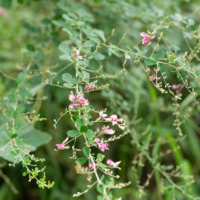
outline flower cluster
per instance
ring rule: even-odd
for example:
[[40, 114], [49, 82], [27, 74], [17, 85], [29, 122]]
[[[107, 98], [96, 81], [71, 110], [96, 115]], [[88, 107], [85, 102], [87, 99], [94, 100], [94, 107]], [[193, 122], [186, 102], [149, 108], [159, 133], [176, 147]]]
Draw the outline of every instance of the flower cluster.
[[94, 165], [91, 161], [89, 164], [89, 168], [94, 169], [94, 167], [95, 163]]
[[97, 138], [95, 139], [97, 144], [98, 144], [98, 146], [101, 151], [109, 150], [108, 147], [109, 144], [107, 143], [100, 142], [100, 140], [101, 139]]
[[120, 129], [123, 130], [126, 128], [124, 119], [120, 118], [118, 119], [117, 115], [112, 115], [108, 118], [106, 118], [107, 116], [107, 114], [104, 114], [103, 111], [100, 111], [99, 114], [101, 119], [107, 121], [108, 122], [112, 122], [112, 126], [113, 125], [117, 124]]
[[69, 138], [68, 137], [60, 144], [56, 144], [57, 148], [59, 149], [57, 150], [69, 149], [71, 147], [69, 146], [65, 146], [65, 145]]
[[73, 102], [73, 104], [70, 104], [69, 107], [72, 108], [76, 108], [80, 105], [89, 105], [89, 103], [88, 99], [83, 98], [82, 94], [78, 93], [80, 94], [74, 95], [73, 92], [71, 92], [69, 96], [69, 100]]
[[177, 84], [173, 84], [172, 87], [174, 89], [178, 89], [183, 85], [179, 84], [175, 85]]
[[117, 167], [121, 162], [122, 161], [114, 162], [110, 159], [108, 161], [107, 159], [107, 164], [113, 167]]
[[[108, 159], [107, 162], [108, 165], [115, 168], [119, 166], [118, 165], [122, 162], [120, 161], [115, 162], [110, 159]], [[92, 169], [94, 169], [95, 165], [95, 163], [90, 162], [89, 164], [89, 168]]]
[[91, 84], [86, 85], [84, 89], [86, 90], [90, 90], [96, 88], [96, 86], [95, 85], [90, 83]]
[[79, 50], [76, 50], [76, 55], [75, 55], [77, 59], [81, 59], [79, 60], [84, 59], [82, 58], [84, 57], [79, 55]]
[[146, 34], [143, 32], [142, 32], [139, 34], [143, 37], [142, 42], [142, 44], [146, 44], [146, 46], [148, 46], [152, 43], [151, 42], [150, 40], [151, 40], [155, 37], [154, 33], [150, 34], [152, 33]]
[[103, 127], [102, 129], [102, 133], [110, 135], [114, 134], [116, 132], [112, 129], [111, 129]]
[[149, 80], [152, 81], [154, 81], [156, 79], [155, 76], [151, 75], [150, 77], [149, 75]]

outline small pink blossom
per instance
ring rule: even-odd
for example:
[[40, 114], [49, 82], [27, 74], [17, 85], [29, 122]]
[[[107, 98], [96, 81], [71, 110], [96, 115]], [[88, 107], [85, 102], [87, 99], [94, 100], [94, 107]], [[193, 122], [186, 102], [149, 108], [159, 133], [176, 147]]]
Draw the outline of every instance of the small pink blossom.
[[98, 143], [98, 146], [101, 151], [109, 150], [108, 146], [109, 144], [101, 142], [102, 143]]
[[[89, 105], [89, 103], [88, 99], [83, 98], [82, 94], [78, 94], [75, 96], [72, 91], [69, 96], [69, 100], [75, 103], [80, 103], [82, 105]], [[79, 104], [75, 104], [73, 105], [77, 105], [76, 108], [78, 106], [78, 105]], [[71, 105], [72, 107], [72, 104]]]
[[173, 84], [172, 87], [173, 89], [177, 89], [181, 87], [181, 84], [175, 85], [177, 84]]
[[122, 161], [114, 162], [113, 161], [109, 159], [108, 161], [107, 159], [107, 164], [113, 167], [117, 167], [121, 162]]
[[142, 40], [142, 44], [147, 44], [149, 40], [148, 38], [143, 38]]
[[147, 44], [149, 40], [149, 38], [148, 40], [149, 36], [143, 32], [142, 32], [139, 34], [143, 37], [142, 42], [142, 44]]
[[107, 115], [108, 114], [103, 114], [103, 111], [100, 111], [99, 114], [102, 119], [106, 117]]
[[108, 118], [112, 121], [112, 125], [118, 124], [117, 123], [118, 120], [117, 115], [113, 115]]
[[93, 88], [92, 85], [93, 84], [89, 84], [85, 86], [85, 89], [89, 90]]
[[4, 9], [0, 7], [0, 15], [5, 15], [3, 16], [7, 15], [7, 11]]
[[111, 121], [111, 119], [109, 118], [104, 118], [105, 121]]
[[82, 58], [84, 57], [79, 55], [79, 50], [76, 50], [76, 57], [79, 59], [84, 59]]
[[97, 138], [95, 140], [98, 145], [99, 149], [102, 151], [109, 150], [108, 147], [109, 144], [101, 142], [100, 141], [100, 140], [101, 139]]
[[91, 161], [89, 164], [89, 168], [94, 169], [94, 165]]
[[150, 37], [146, 34], [145, 33], [145, 32], [141, 32], [140, 35], [145, 38], [145, 37], [147, 38]]
[[117, 115], [112, 115], [111, 117], [110, 115], [110, 120], [113, 121], [118, 121]]
[[77, 108], [79, 104], [70, 104], [69, 107], [72, 108]]
[[102, 128], [103, 133], [110, 135], [114, 134], [116, 132], [112, 129], [110, 129]]
[[126, 127], [122, 125], [118, 125], [118, 127], [122, 130], [124, 130]]
[[146, 44], [146, 46], [149, 46], [151, 43], [151, 41], [149, 41], [155, 37], [154, 33], [155, 35], [154, 31], [153, 33], [148, 33], [151, 35], [146, 34], [143, 32], [142, 32], [139, 34], [143, 37], [142, 42], [142, 44]]
[[69, 100], [73, 102], [75, 102], [75, 100], [76, 96], [71, 92], [69, 96]]
[[152, 81], [156, 80], [155, 79], [155, 77], [153, 76], [149, 76], [149, 80]]
[[88, 99], [84, 99], [83, 97], [80, 97], [79, 102], [81, 105], [89, 105], [89, 103]]
[[69, 146], [65, 146], [65, 144], [68, 140], [69, 138], [68, 137], [60, 144], [56, 144], [57, 148], [59, 149], [57, 150], [69, 149], [71, 147]]
[[100, 140], [99, 138], [95, 138], [96, 143], [98, 144]]

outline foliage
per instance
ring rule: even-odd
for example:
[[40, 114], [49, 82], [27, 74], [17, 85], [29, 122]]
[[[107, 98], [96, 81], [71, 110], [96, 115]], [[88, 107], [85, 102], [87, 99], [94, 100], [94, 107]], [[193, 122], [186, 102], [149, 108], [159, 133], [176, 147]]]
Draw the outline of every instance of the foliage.
[[[198, 137], [199, 87], [200, 79], [198, 57], [200, 46], [199, 40], [198, 1], [136, 1], [128, 0], [116, 1], [96, 0], [90, 1], [86, 0], [78, 1], [50, 0], [47, 4], [44, 0], [26, 1], [2, 1], [1, 6], [8, 10], [1, 15], [2, 23], [0, 27], [3, 40], [0, 49], [0, 58], [2, 62], [0, 92], [1, 90], [0, 124], [1, 128], [0, 143], [2, 162], [0, 175], [5, 181], [2, 185], [2, 198], [21, 199], [27, 194], [12, 195], [5, 189], [7, 184], [14, 193], [21, 192], [23, 187], [30, 188], [35, 186], [26, 184], [25, 178], [20, 187], [12, 180], [13, 173], [22, 178], [16, 171], [20, 162], [25, 170], [21, 173], [28, 176], [28, 181], [34, 179], [40, 188], [52, 188], [48, 191], [41, 189], [36, 196], [41, 199], [63, 199], [76, 197], [86, 199], [200, 199], [198, 169], [200, 164], [198, 157], [199, 141]], [[18, 38], [12, 33], [16, 27]], [[6, 159], [14, 168], [7, 167]], [[11, 47], [14, 41], [17, 47]], [[29, 8], [31, 15], [25, 9]], [[12, 20], [16, 16], [16, 23]], [[52, 182], [45, 180], [49, 178]]]

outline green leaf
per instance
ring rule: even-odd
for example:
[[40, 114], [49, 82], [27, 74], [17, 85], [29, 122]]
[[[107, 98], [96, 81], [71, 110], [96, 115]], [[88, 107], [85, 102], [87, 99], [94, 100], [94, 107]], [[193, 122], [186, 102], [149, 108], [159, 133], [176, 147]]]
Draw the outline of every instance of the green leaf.
[[88, 128], [86, 127], [88, 126], [83, 126], [85, 125], [81, 126], [80, 131], [82, 133], [87, 133]]
[[76, 130], [71, 130], [67, 132], [67, 135], [70, 137], [75, 137], [79, 135], [79, 132]]
[[10, 155], [15, 157], [15, 156], [19, 155], [14, 151], [12, 151], [11, 150]]
[[[45, 132], [40, 131], [34, 128], [33, 126], [29, 125], [27, 127], [22, 129], [20, 134], [15, 138], [16, 142], [16, 143], [19, 147], [22, 146], [26, 146], [26, 150], [31, 151], [35, 151], [38, 147], [47, 143], [51, 140], [52, 137], [47, 133]], [[5, 150], [0, 152], [0, 157], [1, 157], [11, 162], [15, 162], [16, 157], [12, 156], [11, 156], [10, 152], [14, 149], [12, 144], [11, 143], [6, 146]], [[0, 140], [0, 148], [3, 148], [5, 145], [4, 140], [7, 144], [10, 140], [9, 137], [6, 132], [6, 126], [4, 125], [3, 124], [0, 128], [1, 129]], [[23, 159], [25, 155], [23, 151], [21, 149], [19, 152], [19, 153]]]
[[175, 68], [171, 68], [171, 72], [176, 72], [177, 70]]
[[90, 78], [90, 74], [88, 72], [84, 71], [82, 72], [83, 78], [84, 79], [89, 79]]
[[152, 57], [156, 64], [158, 62], [159, 56], [157, 54], [153, 54]]
[[70, 54], [70, 50], [69, 46], [65, 43], [61, 43], [58, 48], [60, 48], [58, 49], [64, 53]]
[[61, 55], [60, 58], [59, 56], [60, 60], [67, 60], [71, 62], [73, 62], [73, 61], [69, 55], [67, 54], [63, 54], [65, 55]]
[[76, 125], [79, 130], [80, 130], [81, 126], [85, 125], [84, 124], [84, 120], [82, 119], [77, 119], [76, 121]]
[[90, 151], [88, 147], [85, 146], [83, 149], [84, 156], [85, 155], [88, 159]]
[[98, 52], [94, 55], [94, 59], [98, 61], [100, 61], [105, 59], [105, 56], [102, 54]]
[[77, 160], [80, 165], [82, 166], [87, 160], [86, 158], [78, 158]]
[[170, 56], [169, 61], [170, 63], [174, 62], [174, 60], [173, 56]]
[[72, 83], [73, 79], [74, 78], [70, 75], [72, 74], [66, 73], [62, 75], [62, 77], [63, 81], [64, 81], [68, 83]]
[[97, 200], [103, 200], [103, 196], [102, 195], [98, 195], [97, 198]]
[[22, 137], [23, 142], [27, 144], [35, 147], [38, 148], [38, 147], [48, 143], [52, 138], [48, 133], [40, 131], [40, 130], [34, 128], [34, 127], [30, 125], [28, 126], [24, 129], [23, 128], [23, 132], [20, 136], [21, 139]]
[[83, 44], [84, 45], [82, 46], [87, 48], [91, 46], [91, 47], [95, 47], [95, 43], [92, 41], [87, 41]]
[[95, 29], [93, 32], [103, 40], [104, 43], [106, 39], [103, 31], [101, 30]]
[[159, 58], [157, 54], [153, 54], [152, 57], [153, 58], [147, 58], [145, 59], [145, 63], [147, 66], [151, 66], [156, 64], [158, 62], [158, 58]]
[[113, 53], [116, 57], [120, 57], [124, 56], [124, 52], [123, 52], [119, 50], [117, 50], [118, 47], [112, 44], [110, 44], [111, 49], [110, 47], [108, 50], [108, 54], [110, 57]]
[[90, 14], [91, 13], [84, 9], [78, 9], [76, 13], [77, 13], [79, 17], [85, 21], [89, 21], [90, 22], [94, 21], [94, 19], [92, 15]]
[[150, 58], [146, 58], [145, 60], [145, 64], [148, 66], [152, 66], [152, 65], [156, 64], [154, 60]]
[[97, 156], [97, 162], [102, 162], [105, 156], [106, 155], [104, 155], [100, 153], [98, 153]]
[[86, 137], [87, 135], [88, 140], [90, 140], [90, 142], [93, 138], [95, 134], [91, 129], [88, 129], [87, 133]]
[[104, 194], [103, 185], [98, 184], [97, 187], [97, 191], [102, 194]]
[[12, 134], [11, 138], [13, 139], [17, 137], [17, 134]]
[[28, 173], [27, 172], [23, 172], [23, 176], [26, 176]]
[[64, 83], [63, 86], [66, 87], [72, 87], [72, 85], [68, 83]]

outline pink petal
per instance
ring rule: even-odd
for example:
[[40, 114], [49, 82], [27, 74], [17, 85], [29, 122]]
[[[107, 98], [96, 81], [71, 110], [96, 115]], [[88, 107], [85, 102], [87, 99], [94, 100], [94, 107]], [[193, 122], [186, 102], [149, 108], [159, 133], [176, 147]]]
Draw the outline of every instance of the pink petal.
[[143, 38], [142, 43], [143, 44], [149, 43], [147, 42], [149, 41], [148, 38]]
[[143, 37], [148, 37], [147, 33], [146, 35], [145, 32], [142, 32], [139, 34]]

